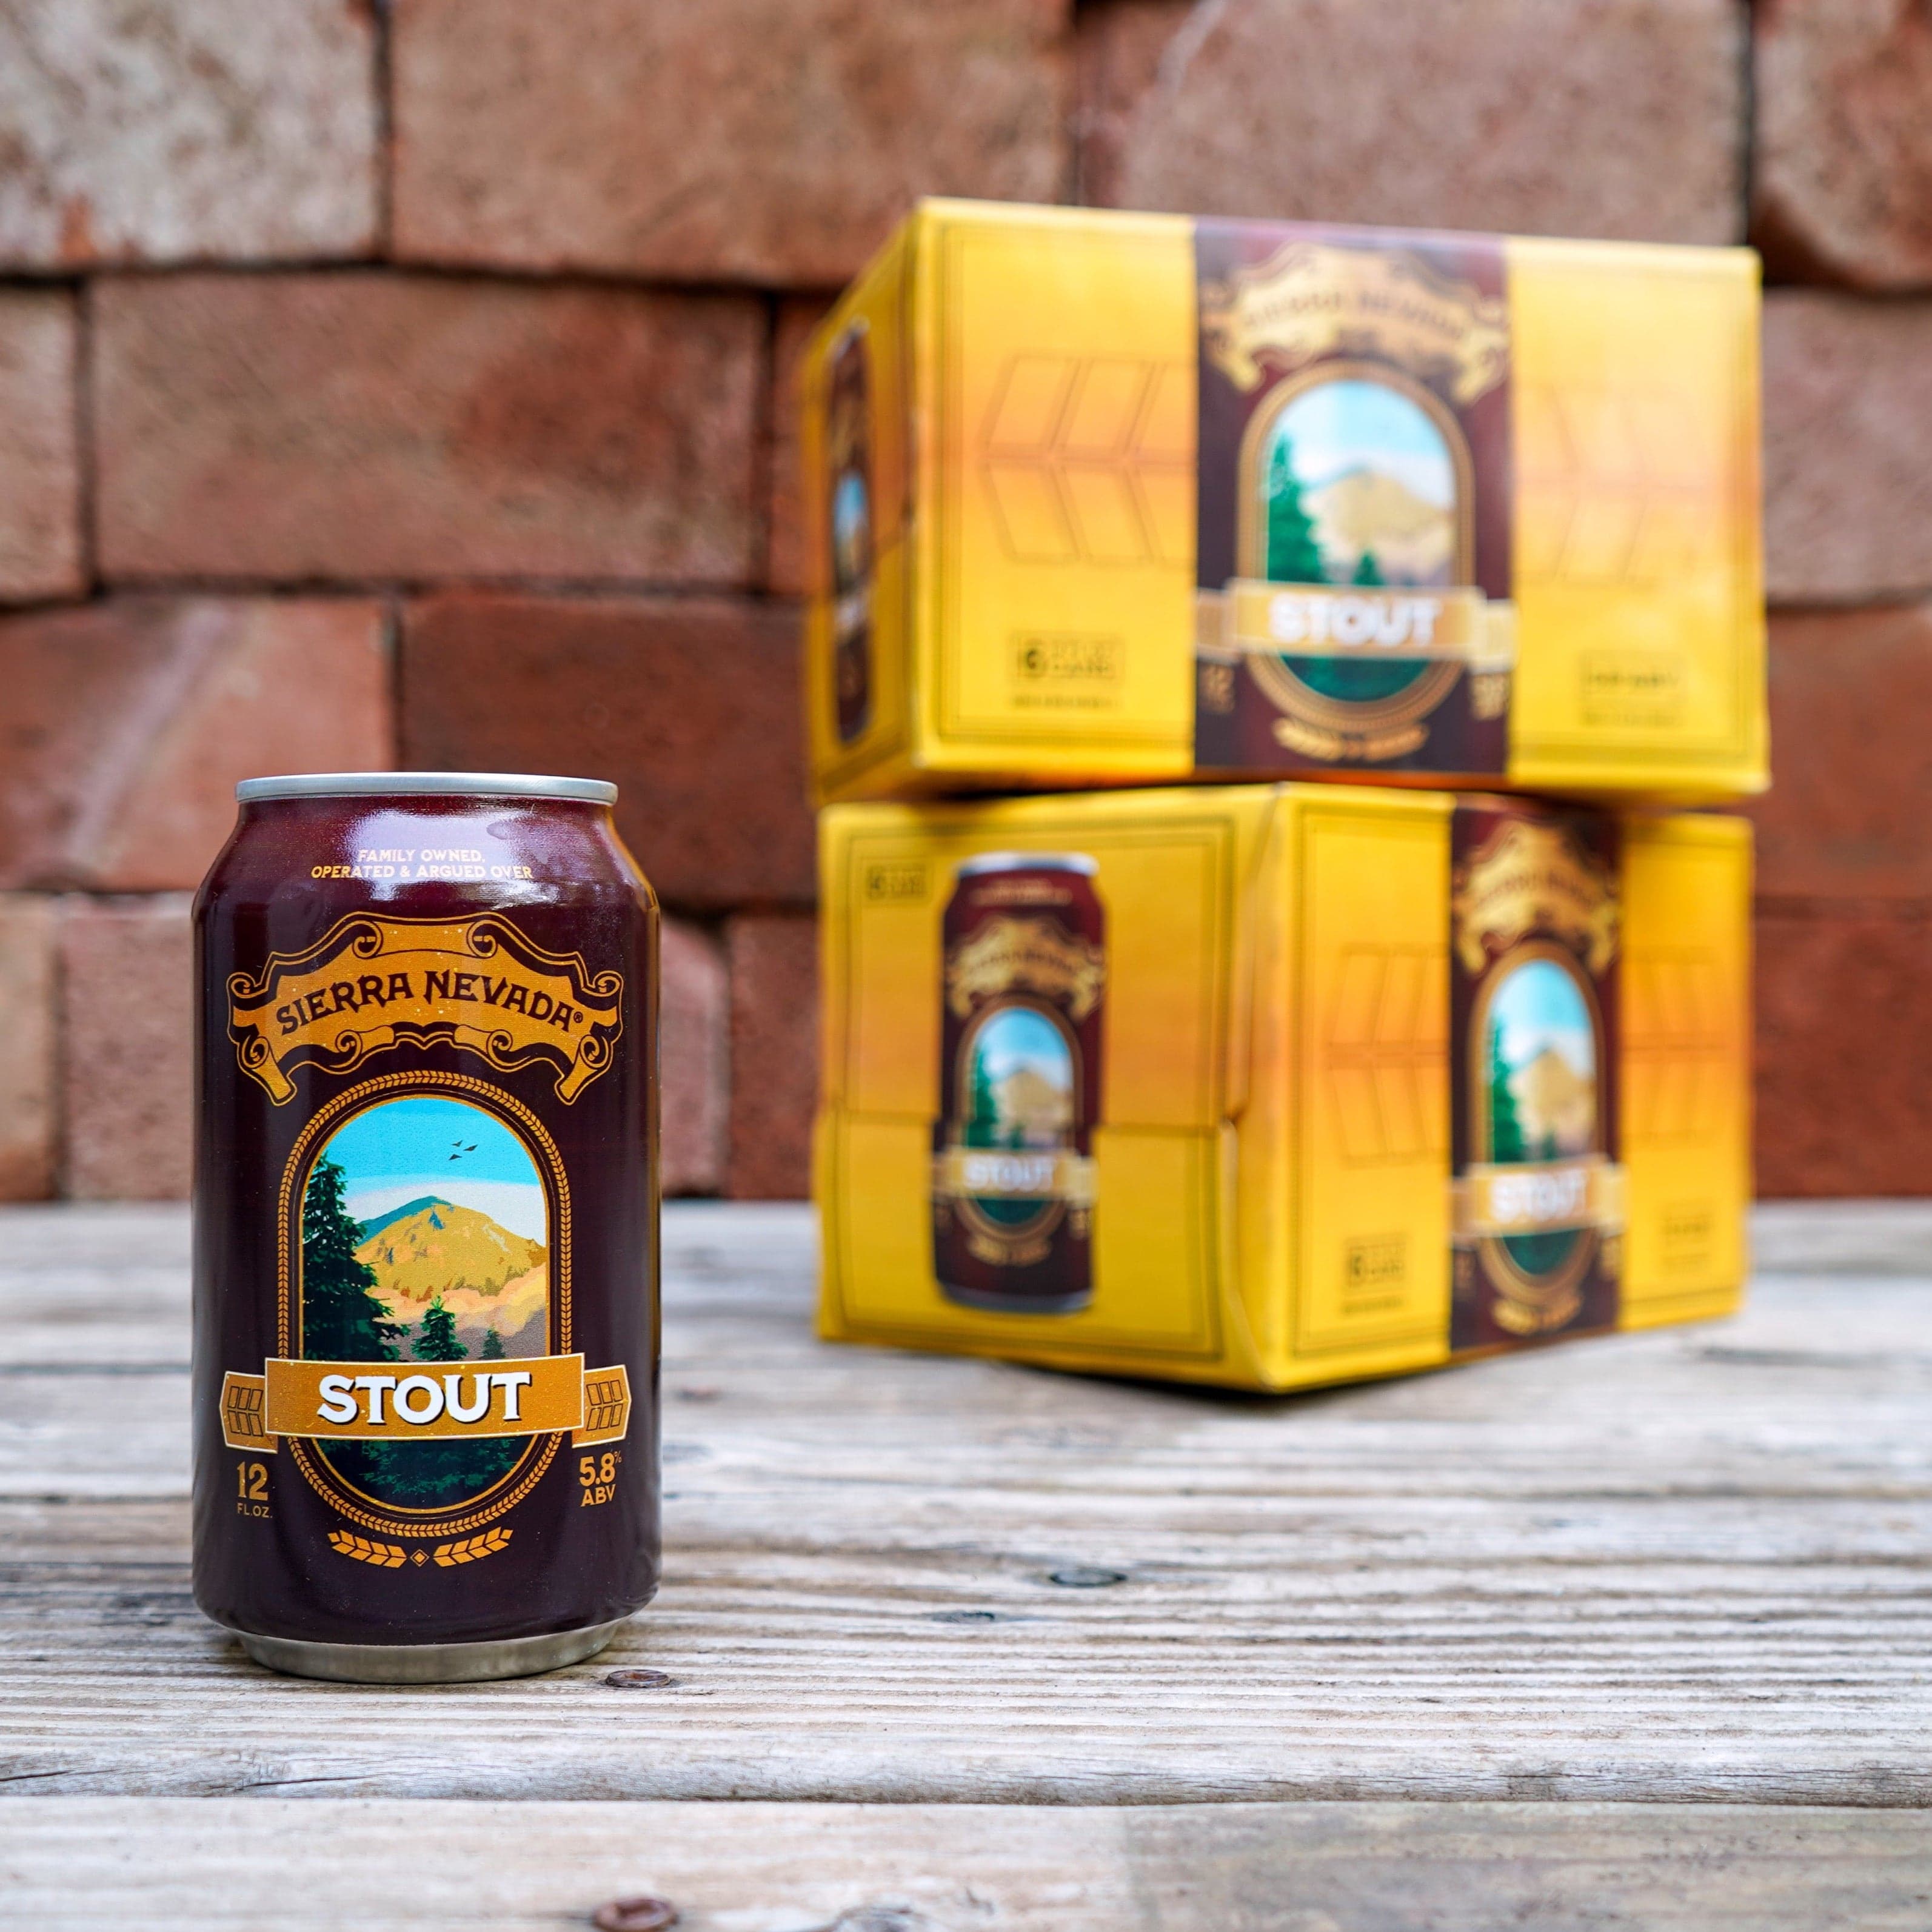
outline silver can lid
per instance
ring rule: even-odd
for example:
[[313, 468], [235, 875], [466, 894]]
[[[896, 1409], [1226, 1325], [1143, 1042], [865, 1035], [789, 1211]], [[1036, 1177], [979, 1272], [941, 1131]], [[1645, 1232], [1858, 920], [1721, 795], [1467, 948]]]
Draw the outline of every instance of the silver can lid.
[[1009, 851], [987, 854], [962, 861], [956, 870], [960, 878], [983, 873], [1012, 870], [1060, 870], [1090, 877], [1097, 874], [1097, 861], [1086, 854], [1063, 853], [1030, 853]]
[[573, 777], [457, 772], [373, 771], [267, 776], [244, 780], [235, 788], [237, 802], [245, 803], [267, 800], [382, 795], [542, 798], [613, 805], [619, 795], [616, 784], [606, 781]]

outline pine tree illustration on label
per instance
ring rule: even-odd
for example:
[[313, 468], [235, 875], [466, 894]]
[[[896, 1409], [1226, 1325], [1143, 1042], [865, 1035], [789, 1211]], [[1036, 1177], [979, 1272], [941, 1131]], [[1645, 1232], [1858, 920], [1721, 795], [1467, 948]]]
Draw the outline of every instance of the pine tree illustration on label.
[[876, 533], [870, 442], [871, 386], [866, 325], [856, 321], [842, 336], [831, 355], [825, 430], [833, 632], [832, 664], [836, 729], [839, 742], [849, 744], [862, 735], [872, 717], [873, 696], [873, 575]]
[[1488, 1349], [1615, 1326], [1618, 1313], [1625, 1194], [1618, 1135], [1620, 838], [1610, 814], [1485, 800], [1459, 804], [1451, 820], [1452, 940], [1450, 958], [1452, 1054], [1452, 1352]]
[[1494, 240], [1299, 232], [1293, 239], [1260, 224], [1201, 221], [1195, 239], [1199, 316], [1196, 766], [1261, 774], [1334, 767], [1478, 774], [1504, 771], [1515, 635], [1511, 598], [1509, 328], [1502, 246]]
[[1096, 863], [1084, 855], [994, 854], [962, 863], [944, 918], [940, 1119], [934, 1124], [932, 1196], [934, 1274], [946, 1298], [968, 1306], [1012, 1312], [1066, 1313], [1092, 1300], [1095, 1172], [1090, 1134], [1100, 1115], [1106, 968], [1104, 911], [1094, 884]]
[[261, 1661], [307, 1674], [406, 1680], [515, 1674], [588, 1654], [653, 1592], [656, 1578], [655, 902], [609, 821], [614, 788], [590, 782], [386, 773], [250, 782], [236, 833], [204, 884], [196, 916], [202, 996], [196, 1213], [196, 1595]]

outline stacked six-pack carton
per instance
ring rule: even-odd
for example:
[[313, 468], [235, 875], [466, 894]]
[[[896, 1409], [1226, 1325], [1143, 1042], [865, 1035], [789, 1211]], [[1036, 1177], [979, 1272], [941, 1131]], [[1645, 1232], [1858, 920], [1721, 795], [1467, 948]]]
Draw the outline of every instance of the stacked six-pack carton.
[[804, 464], [816, 579], [806, 628], [806, 706], [821, 816], [824, 1086], [814, 1167], [824, 1244], [821, 1329], [832, 1337], [968, 1350], [1090, 1369], [1280, 1388], [1414, 1369], [1502, 1347], [1721, 1312], [1742, 1290], [1748, 1184], [1749, 828], [1704, 807], [1767, 783], [1757, 465], [1757, 267], [1749, 251], [1424, 234], [930, 202], [913, 214], [822, 326], [803, 370]]

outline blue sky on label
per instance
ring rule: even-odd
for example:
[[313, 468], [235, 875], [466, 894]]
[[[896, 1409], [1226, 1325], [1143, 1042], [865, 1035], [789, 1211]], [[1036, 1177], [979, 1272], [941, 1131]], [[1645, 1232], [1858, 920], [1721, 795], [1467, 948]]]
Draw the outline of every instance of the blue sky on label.
[[1057, 1088], [1071, 1092], [1072, 1058], [1064, 1036], [1050, 1022], [1028, 1007], [1010, 1007], [1000, 1011], [988, 1021], [974, 1042], [974, 1050], [995, 1084], [1022, 1066], [1029, 1068]]
[[[1291, 467], [1304, 488], [1316, 488], [1352, 470], [1366, 467], [1394, 477], [1424, 501], [1446, 510], [1454, 503], [1454, 469], [1441, 432], [1424, 411], [1409, 398], [1378, 382], [1344, 379], [1318, 385], [1295, 398], [1276, 420], [1273, 434], [1289, 437]], [[1261, 472], [1265, 488], [1266, 464]]]
[[1514, 1070], [1523, 1066], [1546, 1048], [1553, 1048], [1576, 1072], [1594, 1078], [1596, 1070], [1594, 1032], [1582, 994], [1570, 975], [1554, 961], [1540, 958], [1526, 962], [1510, 971], [1496, 990], [1488, 1012], [1492, 1031], [1500, 1034], [1501, 1058]]
[[466, 1102], [434, 1096], [412, 1096], [376, 1105], [356, 1115], [329, 1139], [326, 1156], [344, 1168], [346, 1204], [350, 1214], [365, 1222], [426, 1195], [484, 1213], [513, 1234], [548, 1243], [546, 1208], [540, 1178], [531, 1156], [516, 1135], [494, 1114]]

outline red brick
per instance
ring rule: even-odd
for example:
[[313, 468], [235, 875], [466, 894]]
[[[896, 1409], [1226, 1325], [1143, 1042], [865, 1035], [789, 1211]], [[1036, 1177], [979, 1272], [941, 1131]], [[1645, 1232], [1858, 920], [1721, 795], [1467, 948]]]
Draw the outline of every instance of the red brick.
[[62, 1056], [64, 1089], [65, 1192], [81, 1198], [170, 1198], [187, 1193], [190, 1175], [193, 1000], [190, 900], [184, 896], [166, 895], [141, 901], [70, 902], [62, 928]]
[[724, 957], [716, 941], [703, 929], [670, 918], [662, 928], [660, 1059], [663, 1186], [666, 1194], [716, 1194], [723, 1185], [728, 1119], [729, 986]]
[[728, 1192], [736, 1198], [800, 1198], [809, 1194], [812, 1127], [818, 1099], [818, 1050], [816, 922], [805, 916], [748, 914], [729, 920], [726, 934], [731, 982], [730, 1159]]
[[1736, 239], [1742, 226], [1743, 12], [1730, 0], [1226, 0], [1193, 8], [1175, 0], [1108, 0], [1083, 12], [1082, 198], [1114, 206], [1224, 214], [1706, 242]]
[[376, 131], [372, 9], [356, 0], [195, 0], [193, 5], [129, 4], [127, 0], [62, 0], [0, 10], [0, 264], [38, 268], [112, 261], [177, 261], [343, 255], [368, 250], [375, 236]]
[[1932, 18], [1918, 0], [1759, 0], [1755, 13], [1754, 235], [1775, 272], [1879, 290], [1932, 286]]
[[1924, 994], [1932, 974], [1932, 921], [1924, 913], [1810, 914], [1762, 911], [1757, 922], [1756, 1144], [1759, 1191], [1767, 1196], [1886, 1196], [1932, 1193], [1932, 1009]]
[[76, 446], [76, 314], [74, 301], [65, 292], [13, 290], [0, 292], [0, 599], [22, 600], [77, 592], [83, 586], [80, 536], [80, 470]]
[[800, 452], [800, 408], [796, 384], [800, 368], [810, 335], [832, 305], [824, 299], [798, 296], [782, 301], [778, 306], [774, 352], [774, 384], [770, 410], [772, 432], [766, 580], [769, 589], [781, 594], [802, 596], [809, 589]]
[[971, 4], [891, 5], [877, 0], [574, 0], [569, 6], [532, 7], [526, 0], [398, 0], [394, 14], [395, 234], [405, 258], [810, 286], [835, 286], [854, 272], [914, 196], [924, 192], [1040, 201], [1058, 199], [1066, 177], [1070, 0], [974, 0]]
[[0, 1201], [43, 1198], [55, 1191], [58, 1144], [56, 1012], [56, 917], [54, 902], [42, 896], [0, 894]]
[[1783, 899], [1932, 901], [1932, 744], [1924, 722], [1932, 715], [1932, 606], [1922, 604], [1840, 612], [1784, 612], [1773, 614], [1769, 676], [1775, 779], [1772, 790], [1750, 808], [1759, 827], [1758, 890], [1762, 896]]
[[763, 304], [749, 298], [494, 284], [358, 273], [329, 276], [194, 276], [106, 283], [97, 291], [100, 550], [109, 575], [288, 580], [520, 575], [742, 583], [752, 569], [754, 427], [765, 327]]
[[783, 606], [710, 598], [542, 599], [506, 596], [452, 595], [415, 604], [404, 614], [400, 710], [404, 763], [411, 767], [556, 771], [611, 778], [620, 785], [617, 823], [662, 897], [672, 907], [716, 910], [754, 902], [808, 904], [815, 890], [813, 832], [805, 798], [795, 612]]
[[0, 620], [0, 886], [75, 886], [121, 892], [194, 886], [234, 824], [233, 785], [240, 778], [275, 771], [384, 768], [393, 760], [388, 662], [380, 607], [368, 601], [131, 598]]
[[1875, 302], [1822, 292], [1778, 290], [1766, 296], [1764, 336], [1766, 550], [1768, 595], [1784, 602], [1859, 602], [1920, 595], [1932, 590], [1932, 302]]

